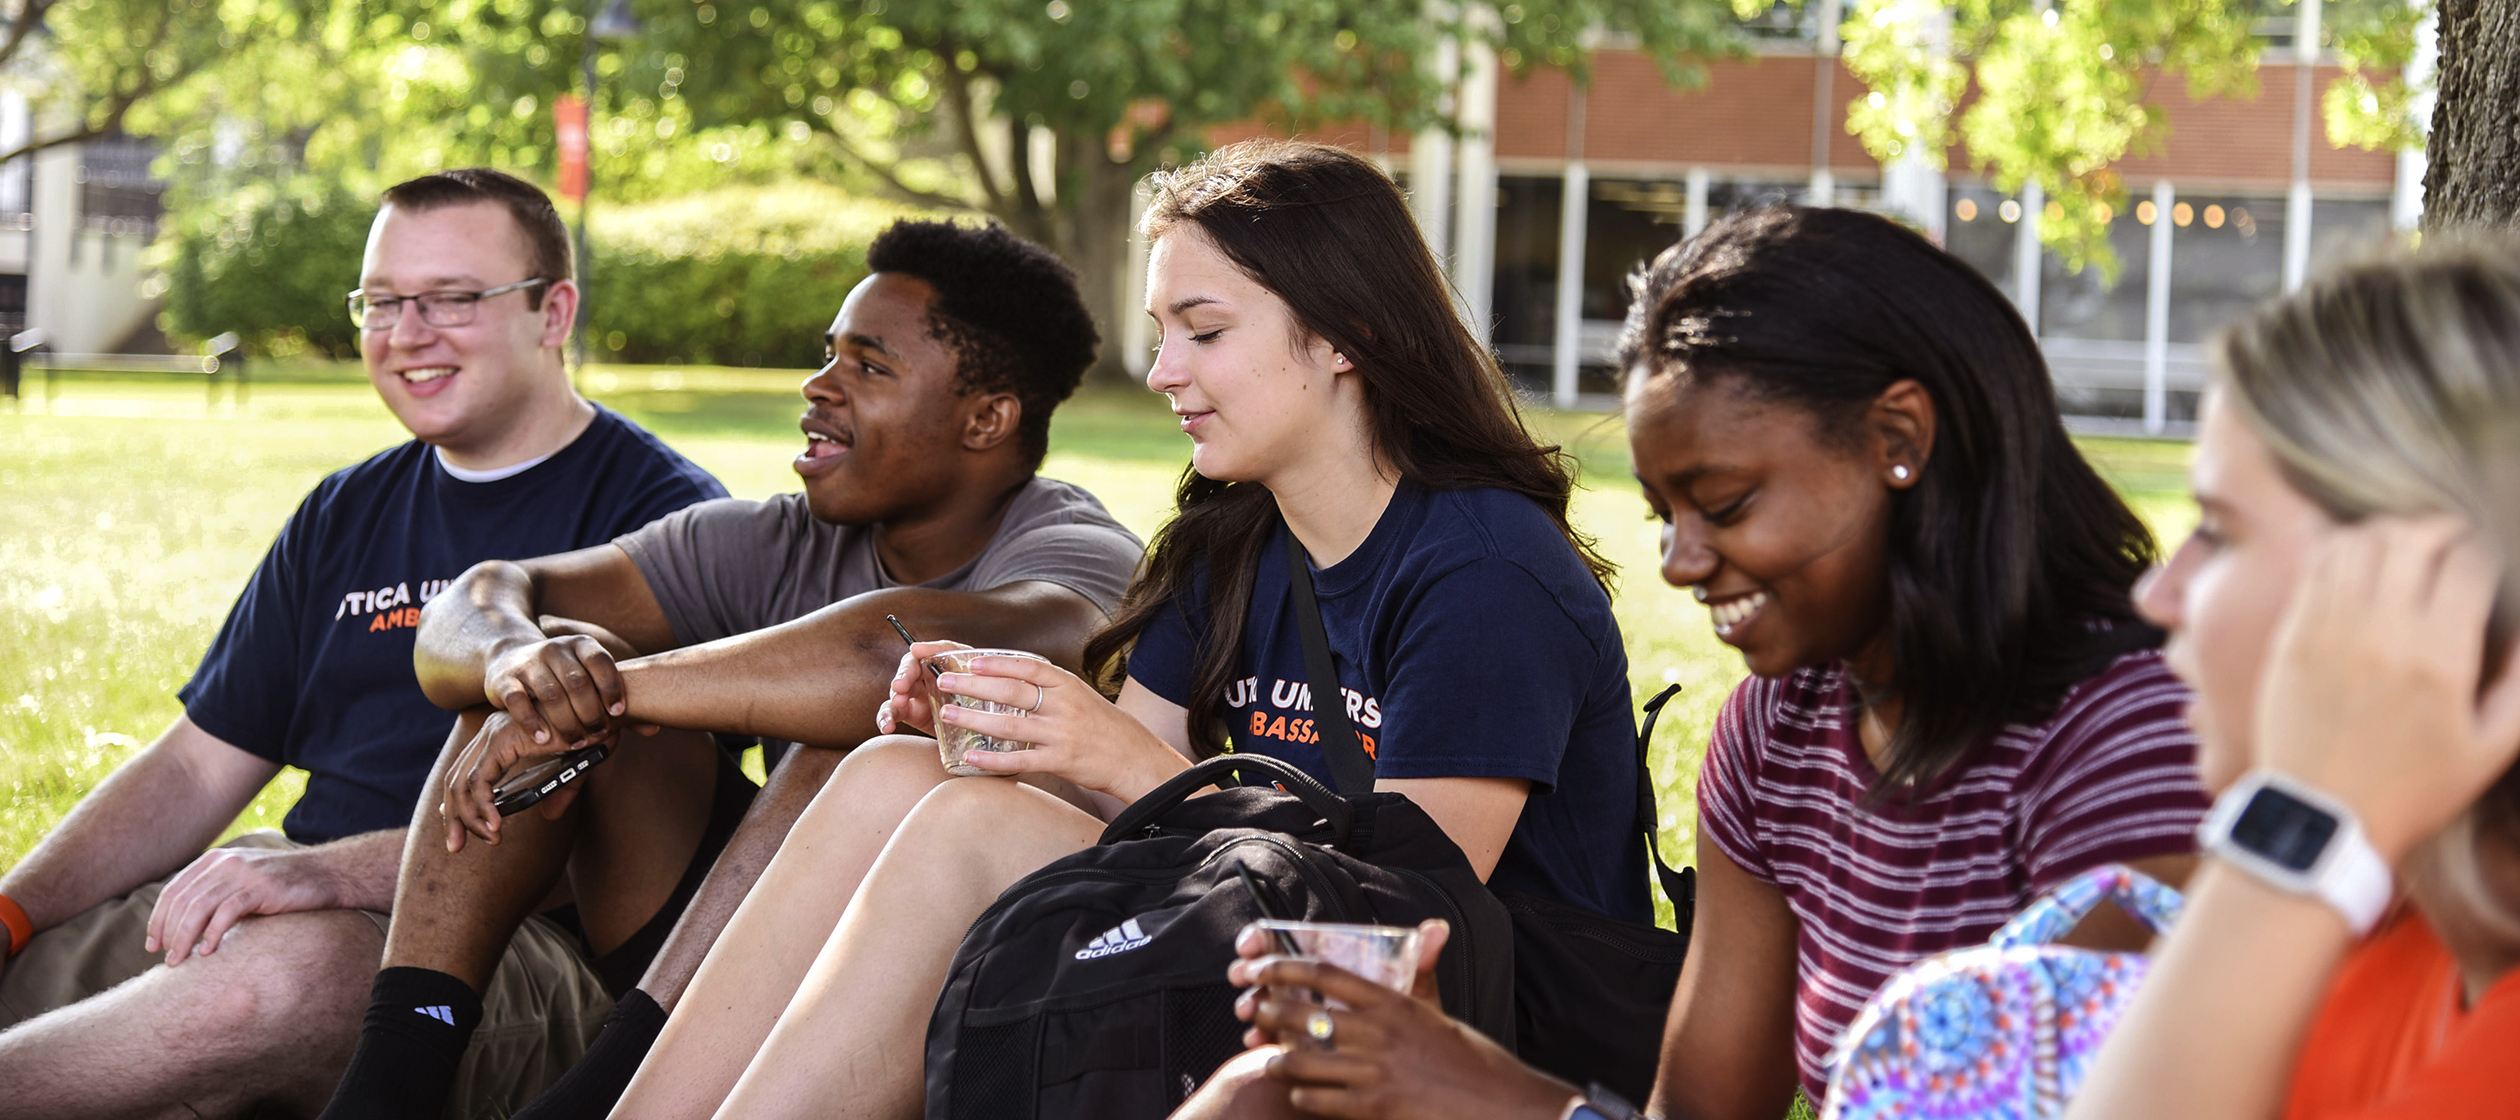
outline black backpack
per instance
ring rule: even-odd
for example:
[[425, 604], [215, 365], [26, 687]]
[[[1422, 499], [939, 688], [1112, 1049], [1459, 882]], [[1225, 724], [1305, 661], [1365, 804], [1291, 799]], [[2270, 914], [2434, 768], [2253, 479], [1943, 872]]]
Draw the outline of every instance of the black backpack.
[[[1200, 762], [1131, 805], [1107, 828], [1099, 845], [1058, 860], [1013, 885], [975, 921], [958, 948], [930, 1024], [926, 1047], [926, 1116], [933, 1120], [995, 1120], [1018, 1117], [1124, 1120], [1165, 1117], [1242, 1046], [1225, 973], [1239, 929], [1263, 915], [1235, 869], [1241, 863], [1283, 895], [1287, 917], [1410, 927], [1431, 916], [1449, 920], [1453, 933], [1436, 966], [1445, 1010], [1508, 1046], [1513, 1044], [1514, 931], [1504, 907], [1480, 883], [1460, 851], [1424, 811], [1398, 794], [1336, 795], [1291, 764], [1263, 756], [1228, 754]], [[1211, 784], [1229, 787], [1204, 797], [1189, 796]]]

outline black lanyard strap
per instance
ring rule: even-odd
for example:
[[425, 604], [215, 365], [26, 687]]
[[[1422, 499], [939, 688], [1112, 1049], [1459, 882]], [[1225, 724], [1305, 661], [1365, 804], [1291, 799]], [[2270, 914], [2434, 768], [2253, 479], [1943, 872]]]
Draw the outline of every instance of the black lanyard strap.
[[1306, 662], [1307, 690], [1322, 751], [1338, 792], [1351, 796], [1371, 792], [1375, 782], [1375, 762], [1364, 752], [1351, 721], [1333, 661], [1310, 572], [1309, 557], [1290, 529], [1285, 535], [1290, 583]]

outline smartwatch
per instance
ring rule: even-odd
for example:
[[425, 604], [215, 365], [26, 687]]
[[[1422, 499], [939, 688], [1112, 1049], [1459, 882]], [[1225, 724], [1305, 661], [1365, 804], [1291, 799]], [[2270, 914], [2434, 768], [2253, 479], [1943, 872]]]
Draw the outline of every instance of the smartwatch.
[[2199, 847], [2282, 889], [2320, 899], [2343, 916], [2357, 937], [2369, 933], [2393, 899], [2393, 877], [2388, 865], [2368, 841], [2350, 810], [2340, 801], [2291, 777], [2258, 769], [2245, 775], [2219, 797], [2199, 831]]

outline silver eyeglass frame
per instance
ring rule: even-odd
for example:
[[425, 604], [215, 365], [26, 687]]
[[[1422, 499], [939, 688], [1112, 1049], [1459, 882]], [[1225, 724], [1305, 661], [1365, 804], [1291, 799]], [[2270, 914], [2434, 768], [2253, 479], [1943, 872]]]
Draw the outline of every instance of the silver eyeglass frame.
[[[404, 303], [418, 301], [422, 320], [427, 325], [440, 328], [464, 326], [472, 323], [479, 302], [486, 298], [553, 282], [550, 277], [536, 277], [479, 291], [435, 290], [374, 300], [370, 300], [363, 289], [355, 289], [345, 295], [345, 307], [355, 329], [381, 331], [390, 330], [398, 325]], [[463, 318], [453, 322], [437, 322], [430, 317], [429, 310], [431, 306], [464, 308]], [[393, 307], [391, 320], [381, 325], [373, 324], [372, 319], [378, 309]], [[438, 302], [431, 297], [464, 297], [455, 301]]]

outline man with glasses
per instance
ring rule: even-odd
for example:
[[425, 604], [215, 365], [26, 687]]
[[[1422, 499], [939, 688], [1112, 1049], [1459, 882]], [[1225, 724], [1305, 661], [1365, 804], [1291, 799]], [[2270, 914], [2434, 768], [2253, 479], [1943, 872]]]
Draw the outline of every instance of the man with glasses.
[[[541, 191], [508, 175], [476, 169], [424, 176], [386, 191], [348, 307], [376, 393], [415, 439], [324, 479], [283, 527], [181, 696], [185, 714], [90, 793], [0, 884], [0, 922], [9, 952], [0, 982], [0, 1110], [23, 1116], [233, 1115], [261, 1108], [308, 1115], [322, 1107], [349, 1060], [384, 939], [413, 804], [457, 717], [427, 700], [412, 671], [419, 610], [475, 562], [588, 548], [725, 491], [715, 480], [638, 427], [573, 392], [562, 359], [579, 301], [566, 229]], [[507, 949], [472, 1069], [480, 1099], [514, 1102], [576, 1056], [612, 1002], [558, 923], [537, 917]], [[287, 764], [306, 774], [282, 836], [260, 833], [202, 852]], [[657, 842], [696, 852], [706, 825], [707, 805], [642, 822]], [[673, 778], [707, 788], [718, 775], [705, 765]]]

